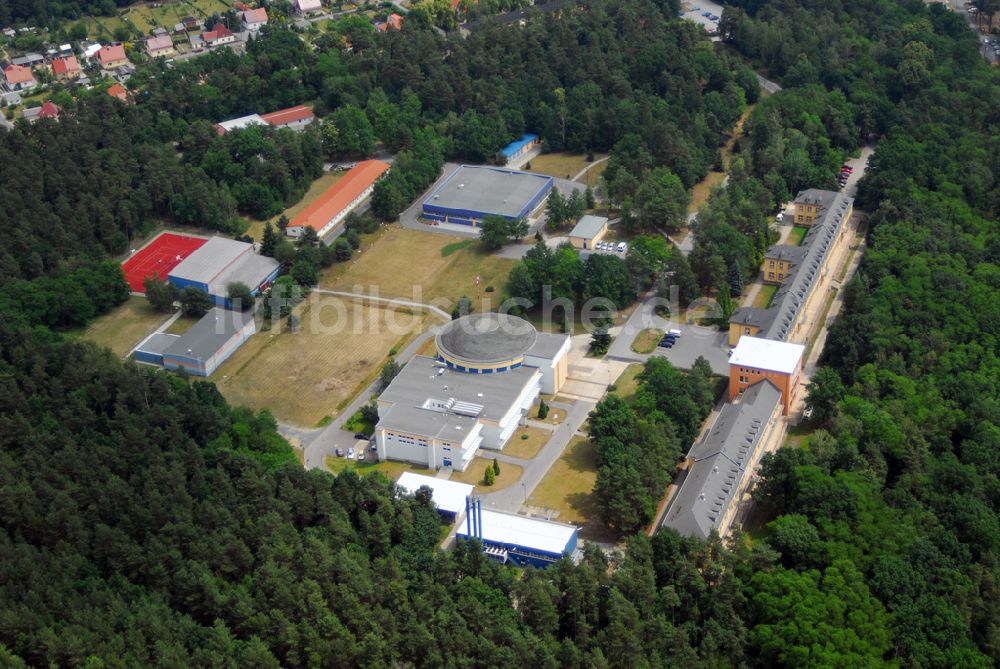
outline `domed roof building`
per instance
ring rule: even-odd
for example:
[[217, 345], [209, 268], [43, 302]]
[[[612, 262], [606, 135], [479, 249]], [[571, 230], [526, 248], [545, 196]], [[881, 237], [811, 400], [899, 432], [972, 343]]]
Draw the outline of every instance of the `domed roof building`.
[[501, 450], [541, 393], [555, 394], [565, 380], [568, 370], [569, 336], [562, 334], [540, 333], [524, 319], [503, 313], [476, 313], [454, 320], [443, 327], [436, 337], [437, 357], [416, 356], [406, 364], [378, 399], [379, 420], [375, 430], [377, 452], [380, 460], [390, 459], [414, 462], [433, 469], [444, 468], [464, 470], [479, 448]]
[[524, 364], [525, 355], [535, 346], [539, 335], [532, 325], [519, 317], [498, 313], [473, 314], [454, 320], [443, 328], [436, 338], [438, 359], [457, 371], [473, 373], [485, 373], [504, 372]]

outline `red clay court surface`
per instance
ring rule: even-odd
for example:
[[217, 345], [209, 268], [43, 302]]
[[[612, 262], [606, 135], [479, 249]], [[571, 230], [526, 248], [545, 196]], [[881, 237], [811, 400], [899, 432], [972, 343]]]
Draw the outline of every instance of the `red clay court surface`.
[[168, 273], [184, 259], [205, 243], [207, 239], [171, 233], [162, 233], [145, 247], [138, 251], [121, 265], [132, 291], [141, 293], [145, 291], [143, 282], [146, 277], [156, 274], [163, 280], [167, 279]]

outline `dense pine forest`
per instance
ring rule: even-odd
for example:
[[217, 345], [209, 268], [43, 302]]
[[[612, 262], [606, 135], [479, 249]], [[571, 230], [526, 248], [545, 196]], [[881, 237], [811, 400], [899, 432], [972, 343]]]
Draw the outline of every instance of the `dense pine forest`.
[[[144, 96], [127, 108], [98, 95], [81, 98], [59, 123], [19, 128], [0, 137], [0, 175], [6, 199], [0, 218], [7, 242], [0, 253], [0, 653], [4, 666], [167, 667], [875, 667], [992, 667], [1000, 660], [1000, 364], [997, 359], [1000, 324], [1000, 80], [982, 60], [961, 16], [917, 2], [757, 0], [727, 6], [721, 44], [714, 47], [655, 3], [587, 2], [588, 11], [445, 39], [415, 22], [350, 54], [336, 45], [310, 53], [287, 32], [260, 40], [244, 61], [226, 54], [135, 75]], [[671, 532], [629, 538], [624, 554], [608, 557], [589, 550], [582, 565], [523, 572], [489, 563], [476, 550], [437, 551], [441, 525], [426, 499], [401, 498], [384, 478], [302, 471], [269, 416], [227, 406], [213, 386], [135, 367], [55, 330], [84, 322], [126, 298], [120, 270], [100, 260], [161, 219], [238, 231], [240, 176], [254, 173], [219, 168], [227, 159], [240, 166], [241, 147], [213, 137], [211, 121], [317, 98], [349, 125], [412, 154], [415, 174], [427, 151], [471, 159], [526, 128], [541, 129], [554, 148], [605, 150], [633, 146], [650, 171], [669, 169], [688, 187], [716, 161], [719, 142], [751, 90], [741, 57], [783, 83], [786, 89], [759, 102], [748, 124], [749, 148], [738, 157], [729, 186], [711, 199], [698, 253], [727, 255], [736, 230], [751, 249], [760, 233], [758, 211], [803, 185], [820, 186], [843, 151], [878, 142], [857, 203], [870, 213], [868, 248], [810, 393], [824, 428], [767, 461], [757, 495], [771, 522], [728, 546], [680, 538]], [[265, 132], [251, 149], [290, 160], [287, 182], [271, 181], [273, 202], [285, 202], [312, 177], [315, 159]], [[310, 137], [331, 152], [350, 150], [329, 138]], [[211, 161], [191, 143], [198, 136], [211, 143]], [[656, 472], [642, 471], [643, 483], [660, 482]]]

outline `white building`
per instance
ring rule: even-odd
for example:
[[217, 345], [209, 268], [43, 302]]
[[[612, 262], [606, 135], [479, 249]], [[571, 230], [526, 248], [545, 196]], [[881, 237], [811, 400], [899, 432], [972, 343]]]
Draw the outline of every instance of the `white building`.
[[464, 471], [479, 448], [502, 450], [545, 387], [556, 392], [564, 380], [569, 343], [569, 336], [539, 333], [527, 321], [505, 314], [472, 314], [451, 322], [436, 336], [437, 358], [418, 356], [409, 362], [378, 399], [379, 422], [374, 429], [379, 460], [399, 460], [416, 463], [433, 469], [448, 468]]

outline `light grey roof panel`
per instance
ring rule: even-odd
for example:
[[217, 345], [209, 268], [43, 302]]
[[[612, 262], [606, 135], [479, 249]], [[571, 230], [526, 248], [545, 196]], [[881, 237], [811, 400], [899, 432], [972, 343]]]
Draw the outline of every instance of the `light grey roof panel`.
[[524, 366], [503, 373], [485, 374], [464, 373], [448, 369], [442, 364], [427, 356], [415, 356], [400, 372], [381, 395], [379, 399], [399, 406], [420, 407], [429, 399], [442, 400], [452, 400], [482, 405], [484, 409], [481, 417], [495, 421], [502, 418], [529, 384], [533, 383], [540, 374], [536, 367]]
[[477, 212], [490, 213], [510, 217], [518, 216], [523, 208], [552, 181], [551, 177], [495, 167], [462, 165], [423, 201], [425, 205]]
[[222, 295], [226, 295], [229, 283], [239, 282], [243, 283], [253, 290], [266, 280], [280, 265], [276, 260], [270, 257], [258, 255], [251, 252], [240, 258], [229, 270], [222, 273], [213, 286], [213, 292]]
[[569, 338], [567, 334], [556, 334], [539, 332], [534, 345], [528, 350], [526, 355], [552, 360], [564, 345]]
[[150, 336], [137, 347], [135, 353], [145, 353], [149, 354], [160, 355], [175, 342], [180, 338], [180, 335], [170, 334], [159, 332]]
[[169, 347], [164, 351], [164, 355], [179, 356], [202, 360], [209, 358], [231, 339], [234, 334], [240, 330], [253, 319], [253, 312], [231, 311], [216, 307], [207, 312], [199, 321]]
[[597, 235], [607, 224], [609, 219], [605, 217], [590, 215], [583, 215], [579, 220], [570, 233], [569, 237], [578, 237], [591, 239]]
[[242, 253], [252, 253], [252, 248], [250, 244], [220, 237], [212, 237], [175, 267], [169, 274], [170, 277], [208, 284], [212, 283], [238, 259]]

